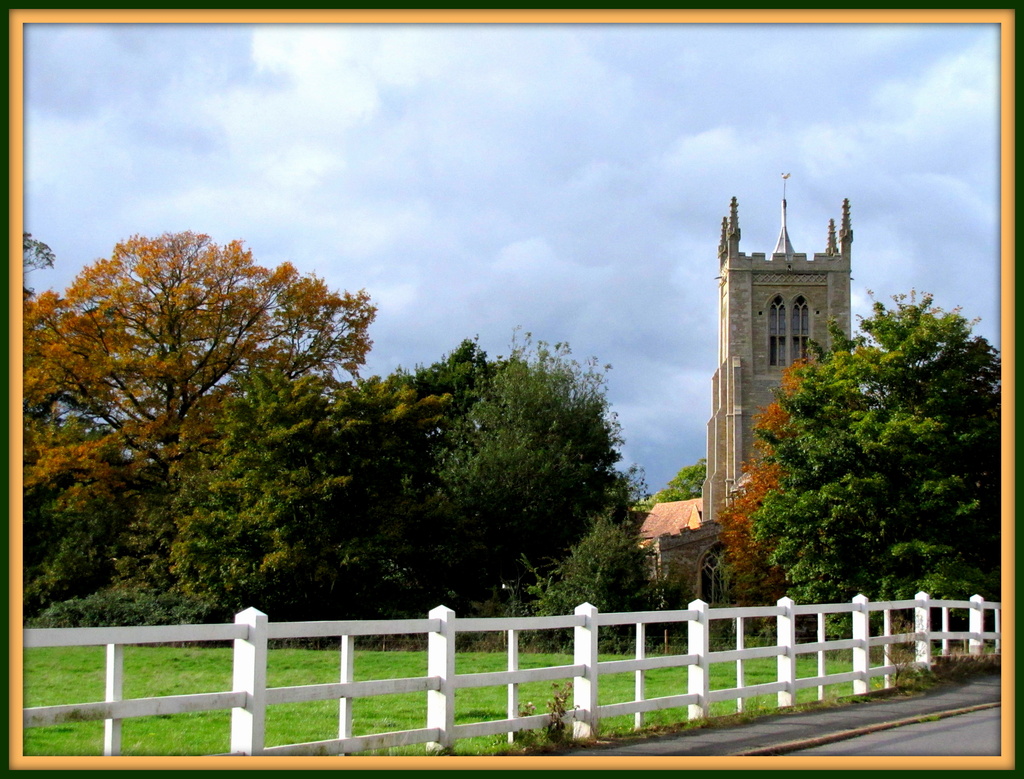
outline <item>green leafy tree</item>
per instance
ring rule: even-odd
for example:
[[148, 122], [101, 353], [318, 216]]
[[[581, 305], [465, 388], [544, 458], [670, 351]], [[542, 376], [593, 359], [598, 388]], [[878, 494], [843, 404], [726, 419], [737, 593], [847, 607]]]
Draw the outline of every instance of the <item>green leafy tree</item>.
[[778, 393], [779, 406], [790, 418], [781, 430], [760, 429], [781, 471], [780, 487], [766, 495], [754, 518], [754, 532], [773, 549], [771, 560], [785, 571], [791, 596], [808, 601], [845, 600], [859, 592], [874, 598], [908, 598], [921, 589], [937, 597], [998, 596], [1000, 561], [1000, 363], [995, 349], [957, 312], [933, 308], [931, 295], [897, 297], [892, 308], [875, 301], [872, 316], [862, 321], [860, 335], [850, 340], [833, 327], [831, 351], [816, 350], [816, 359], [796, 368], [790, 391]]
[[418, 367], [416, 371], [405, 376], [405, 380], [416, 390], [420, 397], [449, 395], [451, 399], [447, 412], [449, 417], [453, 418], [465, 416], [473, 406], [484, 397], [490, 381], [500, 367], [500, 363], [490, 361], [476, 339], [464, 339], [456, 349], [432, 365]]
[[702, 488], [707, 476], [707, 469], [706, 458], [700, 458], [695, 464], [681, 468], [675, 477], [669, 481], [666, 487], [638, 504], [635, 509], [643, 511], [648, 511], [656, 504], [660, 503], [687, 500], [702, 497]]
[[650, 552], [641, 545], [637, 528], [631, 523], [624, 523], [606, 515], [601, 515], [591, 522], [588, 532], [572, 548], [569, 554], [545, 576], [535, 572], [538, 581], [528, 589], [536, 599], [535, 609], [538, 614], [548, 615], [569, 614], [580, 604], [588, 601], [602, 611], [615, 612], [654, 609], [661, 605], [661, 590], [651, 576]]
[[436, 469], [440, 469], [455, 449], [468, 446], [474, 431], [465, 421], [472, 408], [488, 394], [490, 383], [503, 363], [490, 360], [476, 339], [464, 339], [457, 348], [430, 366], [418, 366], [412, 373], [399, 369], [394, 377], [415, 390], [419, 398], [442, 397], [446, 399], [444, 415], [438, 426], [437, 434], [432, 440], [431, 460]]
[[574, 360], [567, 345], [527, 344], [514, 346], [511, 356], [497, 364], [483, 394], [455, 424], [455, 446], [445, 454], [439, 472], [442, 489], [465, 524], [467, 546], [475, 551], [463, 568], [466, 588], [480, 597], [503, 582], [517, 581], [523, 573], [522, 557], [534, 562], [562, 558], [586, 531], [591, 517], [612, 509], [624, 514], [635, 490], [632, 476], [616, 470], [622, 433], [606, 399], [605, 373], [592, 361], [582, 364]]
[[244, 394], [228, 400], [219, 424], [222, 438], [182, 490], [180, 532], [173, 549], [174, 571], [184, 592], [236, 608], [255, 606], [280, 619], [312, 619], [399, 616], [435, 605], [447, 580], [444, 547], [451, 531], [431, 486], [430, 468], [423, 468], [423, 454], [443, 409], [440, 398], [417, 399], [414, 392], [395, 380], [370, 379], [351, 386], [334, 387], [314, 376], [292, 380], [278, 372], [252, 375], [243, 381]]

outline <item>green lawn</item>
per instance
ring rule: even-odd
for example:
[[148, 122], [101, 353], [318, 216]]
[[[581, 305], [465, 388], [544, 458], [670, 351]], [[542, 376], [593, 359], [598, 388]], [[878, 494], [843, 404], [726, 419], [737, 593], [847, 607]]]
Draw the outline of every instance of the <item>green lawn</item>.
[[[124, 651], [124, 698], [231, 690], [232, 649], [217, 648], [127, 646]], [[25, 650], [24, 689], [26, 707], [98, 701], [104, 698], [105, 653], [102, 647], [38, 648]], [[122, 755], [200, 755], [229, 751], [230, 710], [137, 718], [123, 721]], [[267, 715], [267, 746], [337, 738], [338, 706], [337, 701], [273, 705]], [[353, 731], [357, 735], [425, 727], [425, 693], [414, 693], [356, 699], [353, 706]], [[268, 679], [271, 687], [337, 682], [339, 677], [339, 653], [332, 650], [272, 649], [269, 654]], [[25, 730], [25, 755], [102, 755], [103, 724], [101, 720]], [[416, 651], [356, 651], [355, 680], [426, 676], [426, 653]], [[456, 720], [457, 724], [505, 718], [506, 686], [460, 690], [456, 694]], [[646, 698], [686, 693], [687, 668], [647, 671]], [[506, 670], [504, 652], [459, 652], [455, 666], [459, 674]], [[603, 705], [633, 699], [634, 674], [601, 675], [598, 701]], [[505, 734], [459, 741], [456, 754], [493, 754], [508, 745]], [[533, 702], [537, 713], [545, 713], [553, 692], [551, 681], [520, 685], [520, 703]], [[745, 662], [745, 685], [775, 681], [776, 660], [749, 660]], [[522, 653], [520, 668], [572, 664], [570, 655]], [[711, 689], [735, 687], [735, 662], [712, 665]], [[645, 725], [671, 725], [687, 720], [685, 707], [645, 714]], [[601, 734], [626, 734], [634, 727], [631, 715], [601, 720]], [[830, 674], [851, 670], [848, 652], [829, 660]], [[816, 675], [816, 657], [804, 656], [798, 664], [798, 677]], [[775, 695], [745, 701], [747, 710], [774, 708]], [[713, 705], [712, 715], [734, 713], [735, 701]], [[850, 695], [852, 684], [827, 687], [828, 695]], [[798, 702], [816, 700], [817, 688], [800, 691]], [[395, 754], [424, 754], [423, 744], [391, 752]], [[602, 654], [601, 661], [625, 658]]]

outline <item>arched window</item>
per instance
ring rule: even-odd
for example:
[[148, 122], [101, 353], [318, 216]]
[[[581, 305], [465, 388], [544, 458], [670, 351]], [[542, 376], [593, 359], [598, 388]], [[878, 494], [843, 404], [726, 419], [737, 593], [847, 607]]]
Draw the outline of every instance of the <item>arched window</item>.
[[791, 328], [792, 339], [791, 360], [806, 359], [809, 334], [809, 315], [807, 302], [804, 297], [800, 296], [794, 302], [792, 313]]
[[723, 557], [723, 551], [721, 547], [716, 547], [705, 554], [701, 562], [700, 581], [700, 598], [709, 604], [724, 604], [729, 602], [729, 585], [727, 571]]
[[781, 296], [776, 296], [772, 301], [769, 310], [769, 365], [786, 365], [786, 309], [785, 304]]

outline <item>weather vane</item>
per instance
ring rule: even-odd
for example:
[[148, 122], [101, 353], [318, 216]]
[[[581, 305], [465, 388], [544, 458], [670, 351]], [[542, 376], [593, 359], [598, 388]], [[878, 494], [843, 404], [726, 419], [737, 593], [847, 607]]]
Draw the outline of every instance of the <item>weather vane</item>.
[[790, 177], [791, 173], [783, 173], [781, 174], [783, 181], [783, 198], [785, 201], [786, 191], [786, 180]]

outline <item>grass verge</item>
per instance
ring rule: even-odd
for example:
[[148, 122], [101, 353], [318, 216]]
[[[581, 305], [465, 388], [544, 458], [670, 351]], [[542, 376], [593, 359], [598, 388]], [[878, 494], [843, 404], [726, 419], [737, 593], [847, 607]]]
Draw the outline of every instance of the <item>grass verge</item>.
[[[129, 646], [124, 654], [124, 698], [135, 698], [230, 690], [232, 657], [230, 648]], [[26, 707], [95, 701], [104, 699], [104, 651], [103, 647], [34, 648], [25, 652], [24, 697]], [[123, 721], [122, 755], [198, 755], [224, 753], [230, 749], [230, 711], [154, 716]], [[711, 719], [689, 723], [685, 707], [648, 713], [641, 731], [634, 730], [633, 715], [601, 719], [602, 738], [623, 738], [664, 733], [685, 728], [733, 724], [777, 710], [774, 695], [745, 699], [743, 713], [737, 713], [735, 701], [714, 704]], [[267, 746], [336, 738], [338, 725], [337, 700], [272, 706], [267, 717]], [[354, 735], [425, 727], [425, 694], [411, 693], [355, 700], [353, 706]], [[335, 682], [339, 679], [339, 652], [327, 650], [275, 649], [269, 653], [268, 684], [273, 687]], [[95, 755], [102, 754], [103, 722], [81, 722], [25, 730], [25, 755]], [[356, 680], [426, 676], [426, 654], [421, 651], [358, 651], [355, 660]], [[502, 719], [506, 716], [507, 687], [460, 689], [456, 694], [456, 724]], [[537, 734], [524, 734], [510, 745], [505, 735], [457, 741], [454, 754], [514, 754], [548, 748]], [[687, 668], [648, 670], [645, 682], [645, 698], [680, 694], [687, 690]], [[505, 670], [506, 656], [501, 652], [466, 652], [457, 654], [458, 674]], [[634, 699], [634, 673], [601, 675], [600, 705]], [[531, 705], [539, 714], [544, 712], [555, 687], [563, 687], [567, 680], [522, 684], [519, 688], [520, 708]], [[819, 703], [817, 687], [799, 691], [797, 705], [832, 705], [853, 692], [851, 683], [825, 687], [825, 701]], [[746, 686], [775, 681], [775, 659], [747, 661], [744, 665]], [[571, 664], [571, 655], [523, 653], [520, 657], [521, 669]], [[720, 663], [711, 667], [711, 689], [736, 687], [736, 663]], [[850, 671], [849, 653], [836, 652], [828, 658], [828, 673]], [[816, 676], [816, 657], [804, 655], [798, 664], [799, 677]], [[391, 750], [385, 754], [424, 755], [423, 745]], [[964, 670], [938, 664], [944, 679], [963, 674]], [[624, 658], [603, 654], [601, 661]]]

